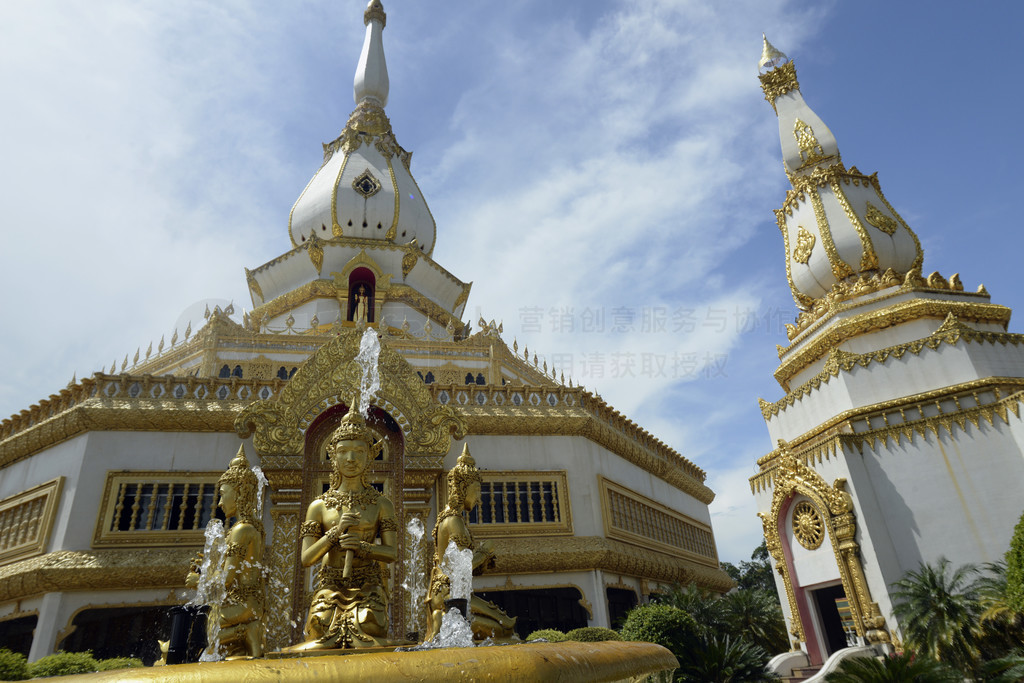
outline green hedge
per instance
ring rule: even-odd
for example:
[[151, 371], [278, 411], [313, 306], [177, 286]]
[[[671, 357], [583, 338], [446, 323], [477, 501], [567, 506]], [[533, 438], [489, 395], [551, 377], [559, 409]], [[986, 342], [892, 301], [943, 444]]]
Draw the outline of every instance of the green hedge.
[[624, 640], [618, 633], [610, 628], [596, 627], [584, 627], [570, 630], [566, 635], [566, 639], [571, 641], [586, 642], [617, 641]]
[[36, 678], [59, 676], [94, 672], [98, 670], [98, 663], [89, 651], [84, 652], [59, 652], [44, 657], [29, 665], [29, 673]]
[[144, 665], [141, 659], [129, 657], [115, 657], [107, 659], [97, 661], [98, 666], [97, 671], [106, 671], [130, 668], [139, 668]]
[[525, 640], [530, 641], [538, 639], [544, 639], [550, 642], [562, 642], [567, 640], [567, 635], [556, 629], [542, 629], [531, 632]]
[[621, 630], [622, 640], [651, 642], [664, 646], [679, 658], [681, 654], [693, 647], [697, 640], [700, 630], [694, 619], [683, 610], [664, 604], [650, 603], [636, 607], [630, 611]]
[[0, 651], [0, 680], [5, 681], [17, 681], [29, 679], [27, 659], [24, 655], [17, 653], [3, 647]]

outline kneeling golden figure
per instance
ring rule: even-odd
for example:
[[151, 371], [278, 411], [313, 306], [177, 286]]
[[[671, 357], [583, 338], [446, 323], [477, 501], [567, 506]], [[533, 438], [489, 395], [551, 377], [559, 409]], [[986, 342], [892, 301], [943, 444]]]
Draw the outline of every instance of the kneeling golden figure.
[[288, 650], [300, 650], [373, 647], [393, 644], [387, 637], [389, 596], [387, 590], [387, 575], [382, 564], [395, 562], [397, 549], [397, 524], [393, 503], [368, 484], [366, 477], [368, 463], [383, 445], [373, 445], [364, 420], [357, 410], [351, 408], [329, 440], [327, 451], [333, 466], [329, 490], [310, 503], [302, 528], [301, 562], [307, 567], [319, 562], [320, 568], [305, 627], [306, 641]]
[[[473, 549], [472, 565], [474, 574], [479, 574], [488, 564], [493, 564], [495, 554], [489, 540], [476, 544], [463, 515], [481, 503], [481, 476], [466, 443], [455, 467], [447, 474], [448, 494], [447, 506], [439, 514], [434, 530], [435, 550], [432, 573], [427, 597], [428, 639], [434, 638], [440, 631], [442, 618], [446, 610], [445, 601], [450, 598], [451, 580], [442, 568], [442, 560], [450, 542], [454, 542], [460, 550]], [[494, 604], [472, 595], [468, 608], [474, 640], [490, 638], [497, 640], [518, 640], [515, 631], [516, 618], [511, 617]]]

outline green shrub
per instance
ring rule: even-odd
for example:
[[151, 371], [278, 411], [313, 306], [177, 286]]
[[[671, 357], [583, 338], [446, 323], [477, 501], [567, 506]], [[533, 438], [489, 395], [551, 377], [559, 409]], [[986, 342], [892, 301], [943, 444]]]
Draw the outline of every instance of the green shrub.
[[964, 679], [963, 674], [928, 657], [915, 657], [910, 651], [902, 654], [894, 654], [887, 657], [854, 657], [843, 660], [835, 671], [826, 675], [825, 680], [829, 683], [866, 683], [896, 681], [926, 681], [930, 683], [961, 683]]
[[562, 642], [568, 640], [567, 635], [556, 629], [542, 629], [531, 632], [525, 640], [530, 641], [542, 638], [550, 642]]
[[144, 666], [141, 659], [129, 657], [116, 657], [97, 661], [97, 671], [106, 671], [130, 668], [138, 668]]
[[639, 606], [630, 611], [621, 630], [622, 639], [629, 641], [643, 641], [655, 643], [664, 646], [680, 659], [684, 652], [695, 646], [700, 629], [692, 617], [681, 609], [664, 604], [651, 603]]
[[622, 637], [615, 631], [609, 628], [597, 627], [581, 627], [570, 631], [565, 635], [566, 639], [571, 641], [586, 642], [621, 641]]
[[1024, 613], [1024, 514], [1015, 527], [1008, 552], [1006, 554], [1006, 603], [1008, 608], [1014, 612]]
[[95, 672], [98, 666], [97, 662], [89, 651], [84, 652], [59, 652], [44, 657], [29, 665], [29, 673], [35, 678], [41, 678]]
[[25, 680], [29, 678], [28, 667], [27, 661], [25, 656], [5, 648], [0, 648], [0, 680], [5, 681], [14, 681]]
[[769, 656], [761, 647], [752, 644], [743, 639], [732, 639], [727, 635], [721, 636], [704, 634], [694, 645], [677, 655], [679, 666], [676, 672], [676, 681], [688, 683], [731, 683], [739, 681], [750, 683], [778, 680], [776, 676], [765, 671], [765, 667], [769, 660]]

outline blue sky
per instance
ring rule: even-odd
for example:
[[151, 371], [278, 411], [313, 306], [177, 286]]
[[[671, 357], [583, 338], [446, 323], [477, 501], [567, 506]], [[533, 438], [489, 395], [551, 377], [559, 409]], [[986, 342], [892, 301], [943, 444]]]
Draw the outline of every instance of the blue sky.
[[[746, 481], [770, 445], [756, 399], [782, 396], [771, 375], [795, 309], [785, 284], [782, 245], [772, 214], [786, 191], [774, 114], [762, 96], [756, 75], [762, 31], [796, 62], [804, 97], [835, 133], [845, 163], [879, 175], [886, 196], [923, 241], [926, 272], [959, 273], [968, 289], [984, 283], [996, 302], [1016, 308], [1024, 294], [1015, 276], [1022, 245], [1017, 198], [1021, 179], [1020, 74], [1024, 61], [1019, 3], [674, 2], [389, 2], [384, 38], [391, 82], [390, 117], [400, 144], [414, 152], [412, 169], [439, 225], [435, 259], [473, 286], [467, 317], [503, 320], [506, 340], [528, 345], [708, 471], [717, 498], [711, 509], [722, 560], [745, 560], [761, 535]], [[10, 0], [0, 5], [0, 130], [1, 284], [4, 327], [0, 348], [8, 372], [0, 386], [0, 415], [16, 413], [66, 385], [170, 334], [192, 305], [211, 297], [249, 307], [243, 273], [288, 249], [287, 212], [353, 109], [351, 82], [363, 34], [362, 2], [71, 2]]]

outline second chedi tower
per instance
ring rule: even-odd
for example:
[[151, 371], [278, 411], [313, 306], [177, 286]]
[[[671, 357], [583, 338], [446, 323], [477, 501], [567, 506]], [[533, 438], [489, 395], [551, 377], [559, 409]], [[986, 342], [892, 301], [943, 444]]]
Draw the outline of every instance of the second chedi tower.
[[844, 165], [836, 138], [803, 98], [793, 62], [765, 39], [759, 67], [762, 88], [778, 119], [784, 169], [792, 185], [775, 216], [782, 235], [787, 280], [800, 313], [788, 333], [775, 374], [785, 396], [760, 405], [775, 449], [758, 461], [759, 471], [751, 480], [791, 635], [813, 665], [852, 642], [885, 644], [900, 626], [892, 616], [890, 586], [907, 572], [946, 556], [954, 566], [1000, 559], [1022, 510], [1018, 491], [1024, 472], [1020, 402], [1024, 396], [1024, 336], [1007, 332], [1011, 309], [992, 303], [984, 286], [966, 292], [958, 275], [922, 274], [924, 254], [918, 237], [884, 196], [877, 176]]

